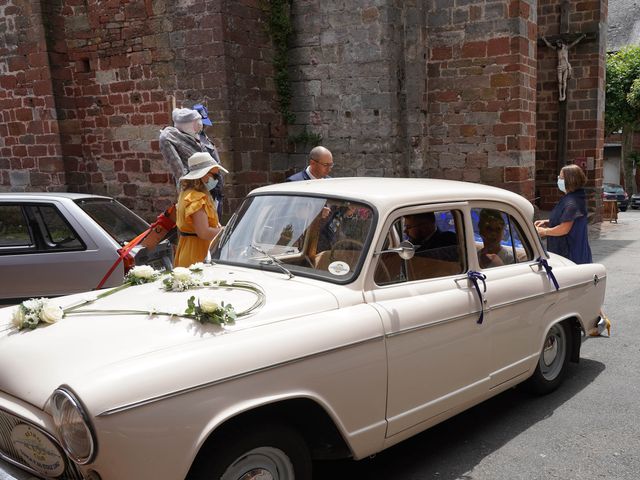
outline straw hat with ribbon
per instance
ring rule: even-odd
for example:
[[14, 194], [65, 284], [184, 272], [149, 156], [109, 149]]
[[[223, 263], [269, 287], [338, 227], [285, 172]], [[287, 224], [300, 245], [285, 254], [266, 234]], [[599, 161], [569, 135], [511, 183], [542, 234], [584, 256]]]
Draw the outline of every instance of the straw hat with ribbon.
[[195, 180], [204, 177], [212, 168], [216, 167], [225, 173], [229, 173], [229, 171], [213, 159], [209, 153], [205, 152], [196, 152], [188, 160], [188, 173], [179, 178], [182, 180]]

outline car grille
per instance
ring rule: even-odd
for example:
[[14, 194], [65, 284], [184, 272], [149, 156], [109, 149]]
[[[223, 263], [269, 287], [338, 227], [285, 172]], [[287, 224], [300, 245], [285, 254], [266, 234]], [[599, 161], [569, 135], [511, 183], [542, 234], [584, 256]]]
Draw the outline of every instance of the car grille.
[[[43, 433], [52, 441], [59, 446], [57, 441], [50, 435], [36, 426], [10, 413], [0, 409], [0, 457], [9, 462], [37, 476], [42, 476], [25, 464], [20, 454], [15, 448], [11, 440], [11, 433], [14, 427], [19, 424], [27, 424]], [[64, 456], [65, 469], [62, 475], [55, 477], [60, 480], [82, 480], [82, 476], [74, 463]], [[60, 448], [60, 452], [64, 451]]]

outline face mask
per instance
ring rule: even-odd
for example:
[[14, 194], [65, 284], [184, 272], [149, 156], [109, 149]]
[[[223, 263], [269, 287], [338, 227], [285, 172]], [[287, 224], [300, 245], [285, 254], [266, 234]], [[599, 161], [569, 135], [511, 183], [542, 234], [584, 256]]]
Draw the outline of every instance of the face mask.
[[218, 183], [218, 179], [212, 177], [206, 182], [205, 183], [205, 187], [210, 191], [214, 189], [217, 185]]
[[197, 133], [194, 129], [194, 123], [183, 123], [185, 124], [180, 124], [176, 125], [176, 129], [177, 128], [181, 131], [189, 135], [195, 136]]
[[566, 193], [565, 180], [561, 178], [558, 178], [557, 183], [559, 190], [565, 193]]

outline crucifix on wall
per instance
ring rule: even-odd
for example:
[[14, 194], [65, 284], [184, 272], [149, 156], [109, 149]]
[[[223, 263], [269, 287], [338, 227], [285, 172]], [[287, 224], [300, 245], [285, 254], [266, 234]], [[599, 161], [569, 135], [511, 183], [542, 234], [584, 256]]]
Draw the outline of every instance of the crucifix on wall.
[[557, 72], [559, 95], [559, 102], [566, 101], [566, 92], [567, 82], [573, 75], [572, 68], [568, 58], [568, 53], [571, 48], [579, 43], [587, 35], [583, 33], [575, 40], [568, 45], [563, 38], [560, 38], [555, 41], [555, 44], [551, 44], [545, 36], [541, 38], [548, 47], [556, 50], [558, 59], [557, 68]]
[[582, 33], [578, 32], [570, 32], [569, 25], [569, 18], [571, 2], [568, 0], [564, 0], [561, 5], [560, 33], [556, 35], [542, 36], [538, 41], [538, 45], [543, 46], [547, 46], [556, 50], [557, 56], [558, 102], [558, 134], [557, 155], [558, 167], [560, 168], [567, 164], [567, 131], [568, 127], [567, 106], [567, 91], [568, 81], [572, 76], [573, 70], [569, 61], [569, 50], [582, 41], [588, 42], [597, 40], [597, 32]]

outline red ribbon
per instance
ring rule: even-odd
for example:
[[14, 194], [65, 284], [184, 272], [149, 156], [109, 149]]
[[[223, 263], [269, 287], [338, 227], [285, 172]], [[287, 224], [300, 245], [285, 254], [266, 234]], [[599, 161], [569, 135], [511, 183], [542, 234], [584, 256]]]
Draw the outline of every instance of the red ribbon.
[[167, 231], [171, 230], [175, 226], [175, 222], [170, 217], [175, 209], [175, 205], [173, 205], [164, 212], [159, 215], [154, 223], [146, 230], [137, 236], [129, 242], [125, 246], [118, 250], [119, 256], [100, 282], [96, 288], [96, 290], [101, 288], [119, 264], [129, 253], [133, 248], [137, 245], [154, 229], [159, 226], [163, 228]]

